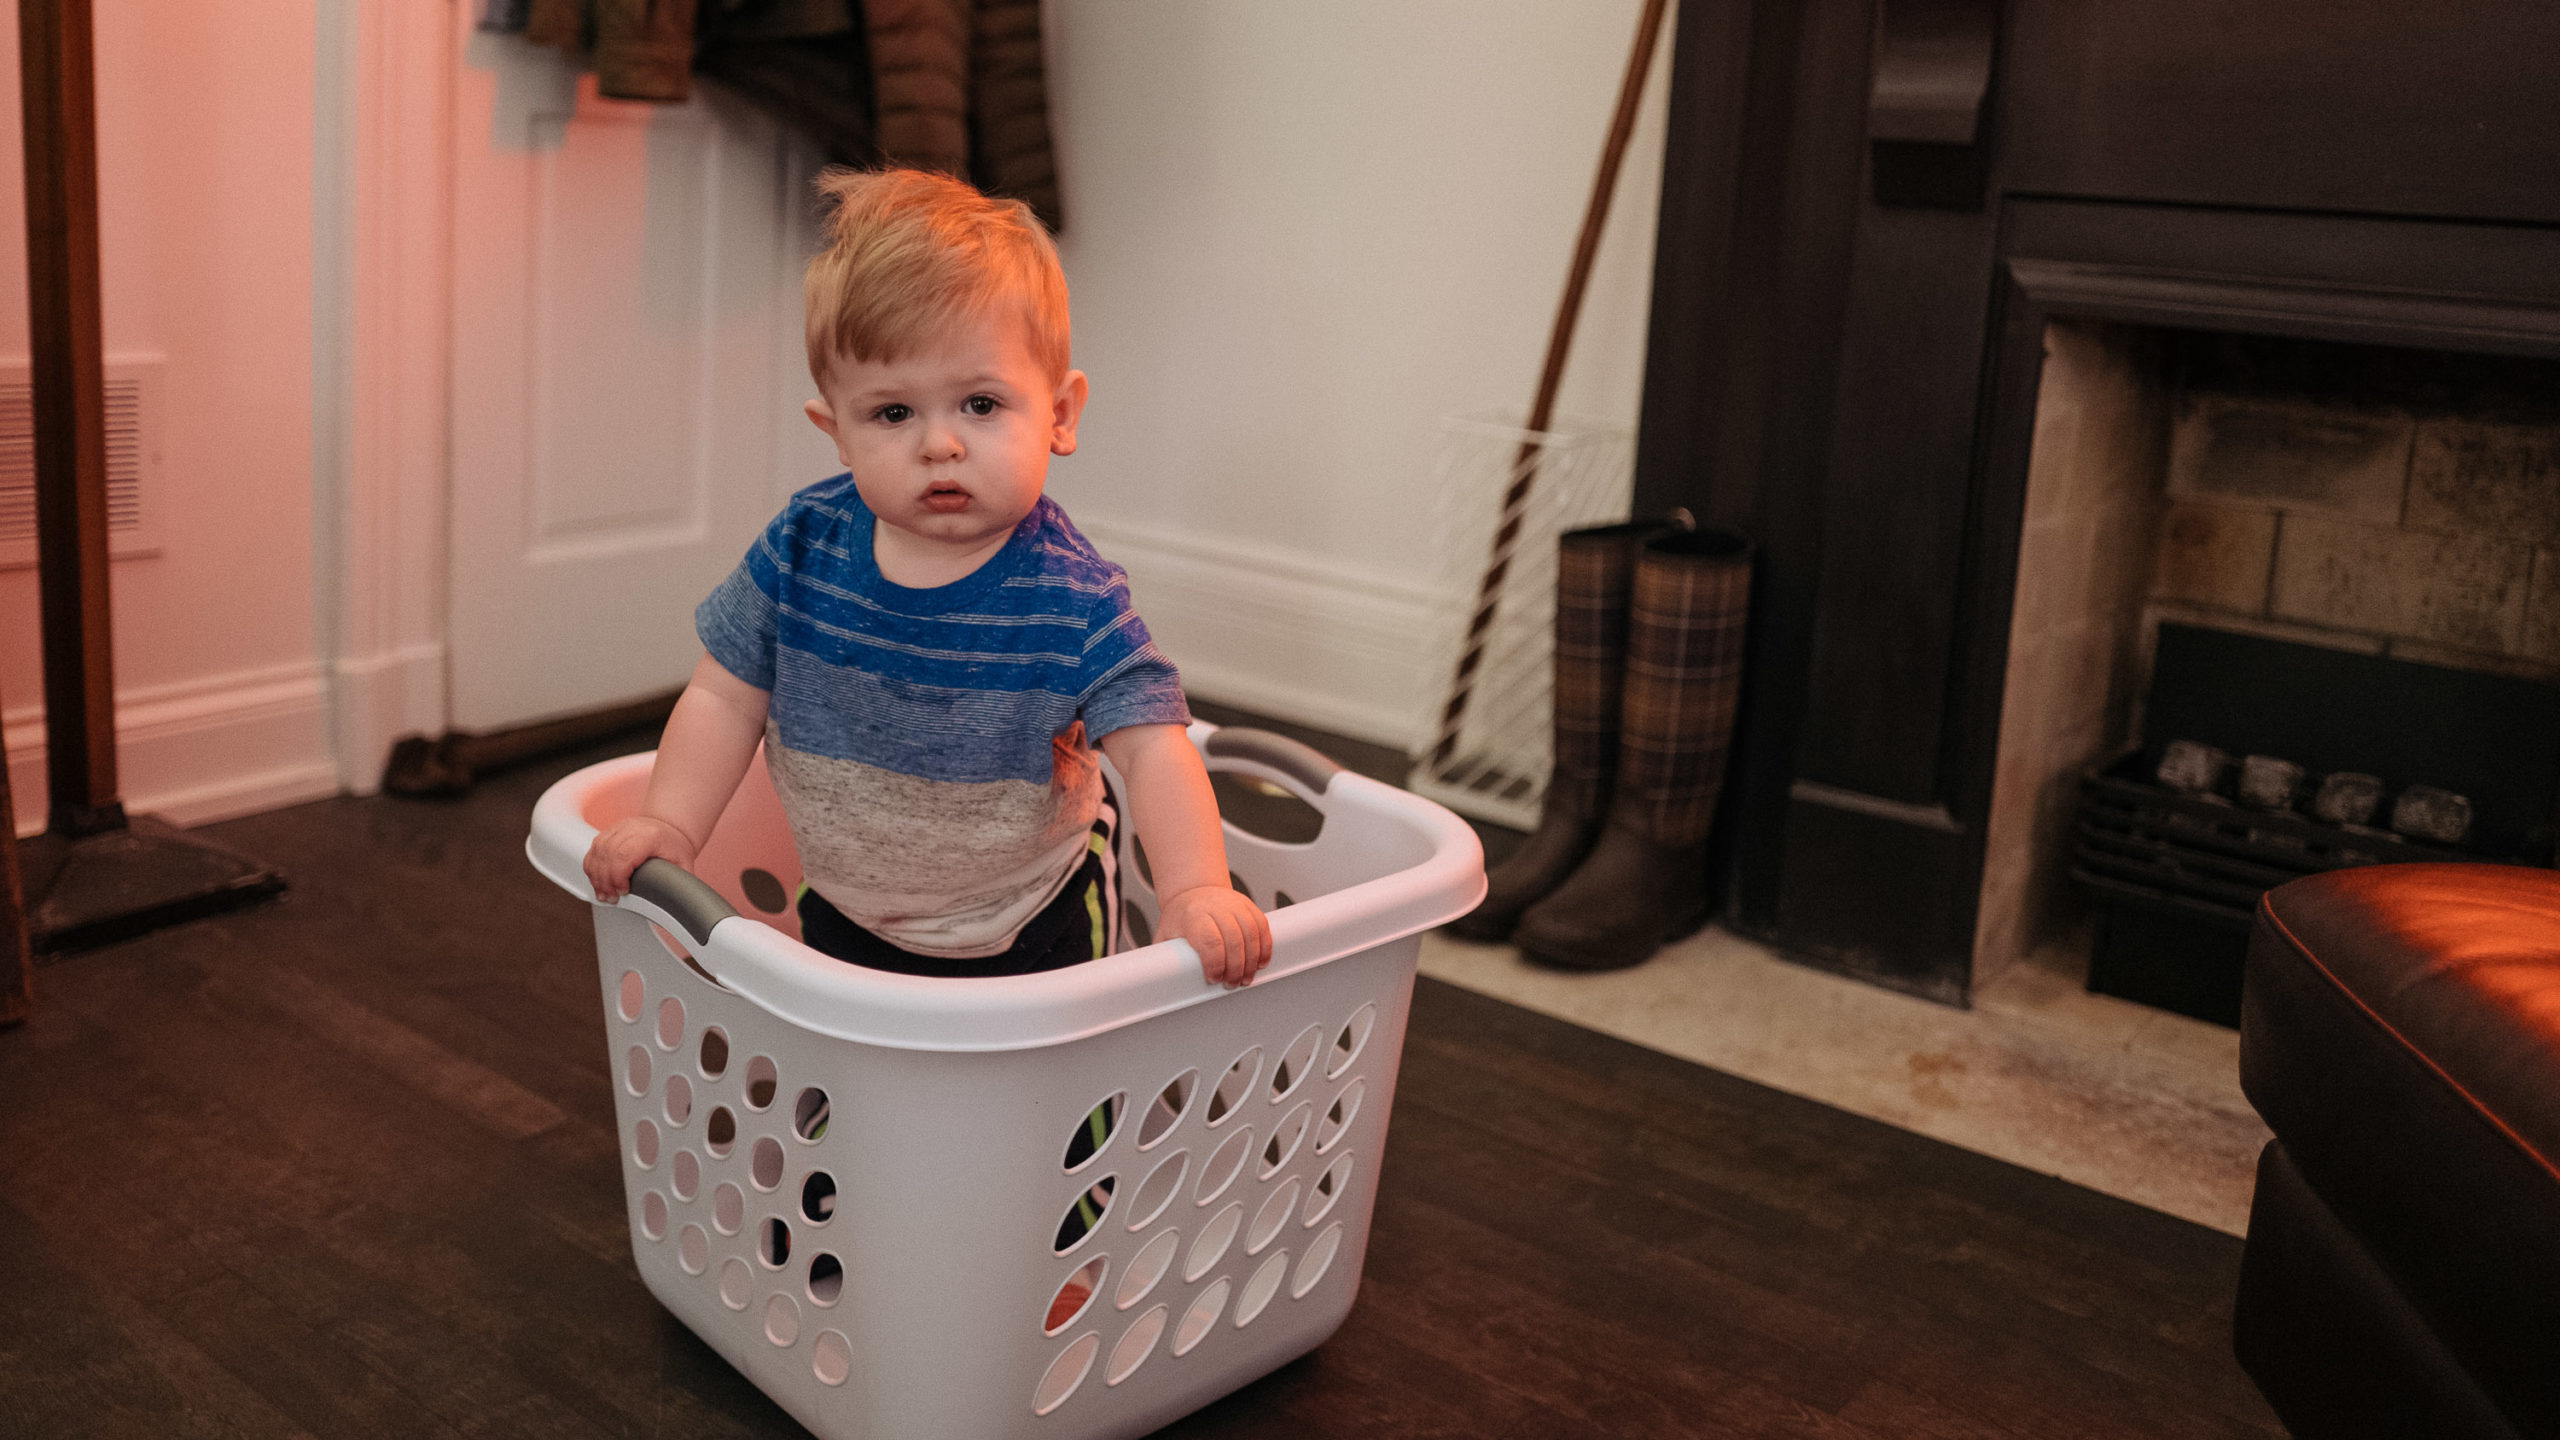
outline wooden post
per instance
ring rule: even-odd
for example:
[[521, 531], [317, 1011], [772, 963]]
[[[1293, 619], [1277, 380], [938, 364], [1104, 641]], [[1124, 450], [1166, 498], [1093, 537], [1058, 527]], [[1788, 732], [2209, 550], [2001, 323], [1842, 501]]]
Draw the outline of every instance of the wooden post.
[[15, 834], [15, 819], [5, 749], [0, 749], [0, 1028], [21, 1023], [31, 1016], [33, 964]]
[[111, 632], [92, 31], [90, 0], [19, 0], [33, 412], [51, 831], [69, 838], [123, 827], [116, 760]]

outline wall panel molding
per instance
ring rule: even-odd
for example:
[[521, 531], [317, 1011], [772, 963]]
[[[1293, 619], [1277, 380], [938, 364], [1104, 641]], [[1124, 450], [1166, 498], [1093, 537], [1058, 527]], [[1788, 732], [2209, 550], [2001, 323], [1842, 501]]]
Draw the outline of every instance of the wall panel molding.
[[1294, 552], [1099, 518], [1077, 522], [1104, 555], [1128, 570], [1138, 610], [1195, 695], [1376, 743], [1406, 747], [1433, 708], [1444, 662], [1435, 645], [1450, 607], [1436, 589], [1343, 568]]
[[[118, 692], [115, 723], [122, 787], [127, 808], [184, 826], [230, 818], [337, 794], [341, 783], [328, 749], [330, 704], [322, 665], [301, 662]], [[47, 807], [43, 706], [35, 703], [0, 714], [0, 737], [7, 749], [16, 833], [23, 837], [43, 830]]]

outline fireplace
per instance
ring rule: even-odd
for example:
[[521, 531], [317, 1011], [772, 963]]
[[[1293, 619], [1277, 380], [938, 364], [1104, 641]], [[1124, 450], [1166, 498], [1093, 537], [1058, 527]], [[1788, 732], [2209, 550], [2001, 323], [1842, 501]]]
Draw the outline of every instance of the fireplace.
[[[2240, 953], [2257, 892], [2315, 869], [2390, 861], [2466, 859], [2549, 864], [2560, 739], [2560, 394], [2560, 363], [2529, 359], [2061, 320], [2047, 326], [2027, 474], [1972, 974], [1980, 984], [2020, 962], [2080, 973], [2097, 959], [2091, 986], [2227, 1023], [2236, 1020]], [[2312, 784], [2329, 773], [2346, 777], [2323, 821]], [[2214, 753], [2206, 773], [2157, 779], [2167, 765]]]
[[2158, 633], [2169, 623], [2535, 685], [2560, 677], [2560, 507], [2540, 491], [2560, 467], [2547, 401], [2560, 354], [2560, 191], [2546, 160], [2560, 142], [2542, 57], [2560, 52], [2560, 10], [2507, 0], [2428, 13], [2366, 0], [2167, 0], [2132, 8], [2053, 0], [1754, 0], [1682, 7], [1635, 498], [1754, 533], [1762, 549], [1744, 704], [1714, 862], [1726, 922], [1813, 963], [1949, 1002], [2088, 921], [2054, 855], [2085, 769], [2138, 744]]

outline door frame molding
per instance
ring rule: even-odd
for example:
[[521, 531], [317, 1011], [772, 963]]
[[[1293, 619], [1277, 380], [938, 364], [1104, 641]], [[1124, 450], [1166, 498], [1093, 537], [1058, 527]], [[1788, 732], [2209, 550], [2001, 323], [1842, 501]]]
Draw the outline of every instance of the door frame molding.
[[448, 727], [447, 568], [450, 491], [450, 380], [453, 72], [465, 22], [461, 1], [357, 0], [322, 8], [317, 95], [315, 338], [315, 576], [322, 663], [329, 695], [331, 745], [341, 786], [356, 795], [377, 790], [391, 745], [405, 734], [440, 734]]

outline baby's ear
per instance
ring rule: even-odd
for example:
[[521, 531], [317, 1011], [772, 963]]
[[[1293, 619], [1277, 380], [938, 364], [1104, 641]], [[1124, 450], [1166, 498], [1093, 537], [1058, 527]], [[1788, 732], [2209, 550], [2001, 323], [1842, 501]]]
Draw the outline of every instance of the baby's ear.
[[1077, 430], [1088, 393], [1088, 382], [1085, 372], [1070, 369], [1061, 381], [1053, 398], [1053, 430], [1051, 448], [1053, 455], [1066, 456], [1073, 454], [1077, 445]]
[[836, 419], [828, 402], [822, 397], [813, 397], [804, 402], [804, 412], [813, 424], [833, 439], [840, 439]]

